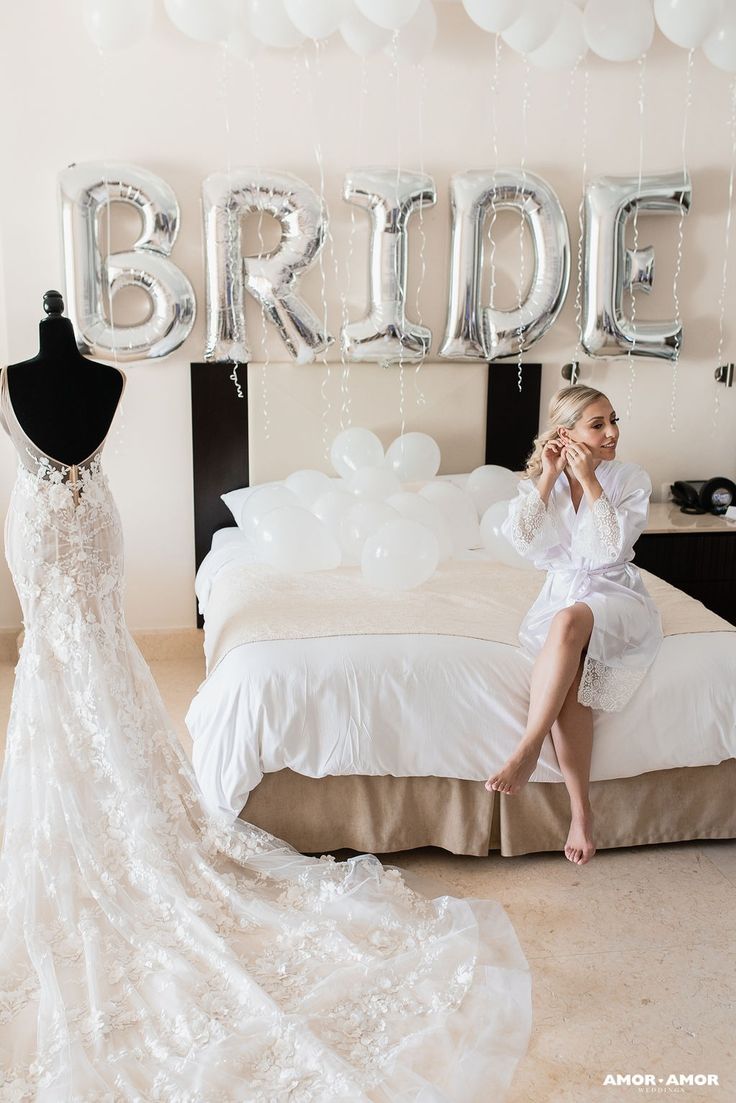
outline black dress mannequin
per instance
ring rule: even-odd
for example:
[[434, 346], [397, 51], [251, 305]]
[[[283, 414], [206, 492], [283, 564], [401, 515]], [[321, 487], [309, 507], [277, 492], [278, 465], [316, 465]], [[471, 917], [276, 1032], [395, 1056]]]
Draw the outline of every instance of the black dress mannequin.
[[13, 410], [23, 430], [41, 452], [65, 465], [79, 464], [90, 457], [104, 440], [111, 426], [125, 383], [124, 373], [113, 366], [85, 359], [78, 350], [72, 324], [63, 314], [64, 306], [61, 294], [51, 289], [44, 296], [44, 309], [48, 316], [39, 323], [39, 354], [32, 359], [7, 367], [7, 387]]

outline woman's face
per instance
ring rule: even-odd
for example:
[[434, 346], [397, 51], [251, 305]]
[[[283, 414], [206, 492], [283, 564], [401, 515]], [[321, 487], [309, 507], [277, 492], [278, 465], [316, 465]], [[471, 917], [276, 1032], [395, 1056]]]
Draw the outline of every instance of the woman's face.
[[582, 442], [589, 447], [595, 460], [614, 459], [619, 435], [618, 419], [608, 399], [596, 399], [587, 405], [571, 431], [561, 426], [559, 433], [561, 439]]

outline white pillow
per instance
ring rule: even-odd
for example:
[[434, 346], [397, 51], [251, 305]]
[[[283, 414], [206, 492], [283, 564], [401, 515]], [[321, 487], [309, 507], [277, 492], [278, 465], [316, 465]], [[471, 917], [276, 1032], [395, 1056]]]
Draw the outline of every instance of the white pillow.
[[232, 515], [238, 527], [240, 527], [243, 508], [248, 499], [254, 491], [264, 486], [272, 486], [277, 484], [273, 482], [268, 483], [256, 484], [231, 491], [220, 495], [221, 498]]
[[[219, 495], [232, 515], [238, 527], [241, 527], [241, 520], [244, 506], [253, 492], [267, 486], [277, 486], [284, 485], [284, 480], [277, 480], [236, 489]], [[333, 477], [332, 482], [343, 482], [339, 477]]]

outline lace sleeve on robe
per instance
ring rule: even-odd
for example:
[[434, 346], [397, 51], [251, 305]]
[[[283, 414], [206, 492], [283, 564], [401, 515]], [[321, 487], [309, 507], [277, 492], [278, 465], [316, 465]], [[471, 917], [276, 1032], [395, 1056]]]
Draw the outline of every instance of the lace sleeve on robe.
[[534, 482], [525, 478], [519, 482], [519, 492], [517, 498], [511, 501], [507, 516], [501, 527], [501, 531], [512, 544], [518, 553], [526, 558], [535, 559], [548, 549], [560, 543], [560, 536], [551, 502], [545, 505]]
[[593, 566], [599, 567], [625, 560], [647, 523], [649, 500], [652, 488], [650, 479], [646, 471], [637, 465], [632, 465], [633, 469], [612, 501], [604, 491], [582, 519], [576, 535], [576, 552], [590, 560]]

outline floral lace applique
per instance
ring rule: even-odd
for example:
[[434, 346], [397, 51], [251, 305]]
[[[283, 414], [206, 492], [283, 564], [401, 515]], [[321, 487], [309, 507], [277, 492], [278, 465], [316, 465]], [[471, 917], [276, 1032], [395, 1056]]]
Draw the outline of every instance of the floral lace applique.
[[643, 669], [631, 669], [607, 666], [586, 653], [577, 699], [581, 704], [608, 711], [620, 711], [628, 702], [645, 677], [648, 668]]
[[621, 524], [616, 510], [604, 491], [596, 500], [581, 524], [577, 534], [576, 547], [578, 552], [587, 558], [597, 561], [601, 559], [615, 561], [619, 557], [622, 547], [622, 533]]
[[522, 501], [516, 508], [512, 516], [511, 535], [513, 544], [522, 556], [536, 549], [540, 550], [559, 542], [559, 536], [554, 515], [554, 507], [550, 501], [546, 506], [535, 484], [531, 488]]

